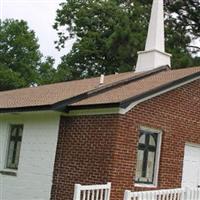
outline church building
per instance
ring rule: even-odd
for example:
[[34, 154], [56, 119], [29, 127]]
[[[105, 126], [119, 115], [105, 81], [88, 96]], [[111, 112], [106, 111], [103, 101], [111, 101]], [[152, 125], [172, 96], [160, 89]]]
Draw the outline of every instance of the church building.
[[165, 52], [163, 0], [154, 0], [152, 10], [145, 50], [138, 53], [138, 60], [135, 71], [87, 79], [21, 89], [0, 92], [0, 200], [73, 200], [74, 184], [102, 184], [112, 182], [111, 200], [122, 200], [125, 190], [138, 191], [187, 187], [195, 188], [200, 187], [200, 67], [195, 67], [175, 70], [171, 69], [171, 55]]

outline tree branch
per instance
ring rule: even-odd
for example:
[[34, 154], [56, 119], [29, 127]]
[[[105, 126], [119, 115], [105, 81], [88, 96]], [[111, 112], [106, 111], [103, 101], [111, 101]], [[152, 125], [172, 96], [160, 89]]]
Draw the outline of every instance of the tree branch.
[[200, 50], [200, 47], [191, 45], [187, 46], [190, 48], [195, 48]]

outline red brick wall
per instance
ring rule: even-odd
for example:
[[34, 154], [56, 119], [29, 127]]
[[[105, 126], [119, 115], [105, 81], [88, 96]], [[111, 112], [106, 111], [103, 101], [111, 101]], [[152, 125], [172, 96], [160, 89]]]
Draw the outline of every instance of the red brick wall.
[[200, 143], [200, 80], [147, 101], [140, 104], [125, 115], [111, 115], [93, 116], [71, 117], [63, 117], [61, 118], [59, 139], [55, 165], [54, 176], [52, 191], [52, 200], [72, 200], [74, 185], [76, 183], [87, 184], [112, 182], [112, 200], [123, 200], [124, 189], [142, 190], [146, 188], [134, 188], [134, 182], [137, 146], [139, 127], [143, 125], [153, 128], [161, 129], [163, 132], [161, 151], [161, 156], [159, 172], [158, 188], [172, 188], [181, 186], [181, 182], [184, 148], [186, 142], [196, 143]]
[[107, 183], [110, 179], [110, 172], [112, 172], [112, 164], [114, 144], [113, 140], [115, 139], [118, 127], [118, 115], [107, 115], [105, 116], [99, 116], [77, 117], [62, 117], [60, 124], [60, 130], [58, 143], [54, 173], [54, 177], [52, 193], [52, 199], [61, 200], [72, 200], [73, 192], [75, 183], [88, 184], [103, 183]]

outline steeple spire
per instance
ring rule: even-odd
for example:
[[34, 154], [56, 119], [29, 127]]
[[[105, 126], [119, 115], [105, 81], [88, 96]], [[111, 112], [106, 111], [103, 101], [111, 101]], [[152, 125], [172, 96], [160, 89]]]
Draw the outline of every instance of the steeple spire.
[[163, 0], [153, 0], [153, 4], [151, 13], [151, 17], [149, 25], [148, 34], [145, 47], [145, 51], [138, 52], [138, 59], [136, 67], [136, 72], [146, 71], [162, 66], [166, 65], [171, 66], [171, 55], [165, 52], [165, 48], [164, 27], [164, 7]]

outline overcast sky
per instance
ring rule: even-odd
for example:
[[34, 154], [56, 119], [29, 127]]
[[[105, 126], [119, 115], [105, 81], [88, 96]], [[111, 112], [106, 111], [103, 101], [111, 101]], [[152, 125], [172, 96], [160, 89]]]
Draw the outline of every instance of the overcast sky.
[[55, 48], [54, 42], [57, 38], [57, 36], [56, 32], [52, 27], [56, 15], [56, 11], [59, 7], [59, 3], [63, 1], [64, 0], [0, 0], [0, 15], [1, 19], [10, 18], [27, 20], [29, 27], [35, 31], [39, 41], [41, 52], [46, 56], [50, 55], [56, 59], [56, 63], [59, 63], [61, 55], [68, 53], [71, 48], [73, 42], [68, 42], [67, 48], [61, 52], [60, 52], [56, 49]]

